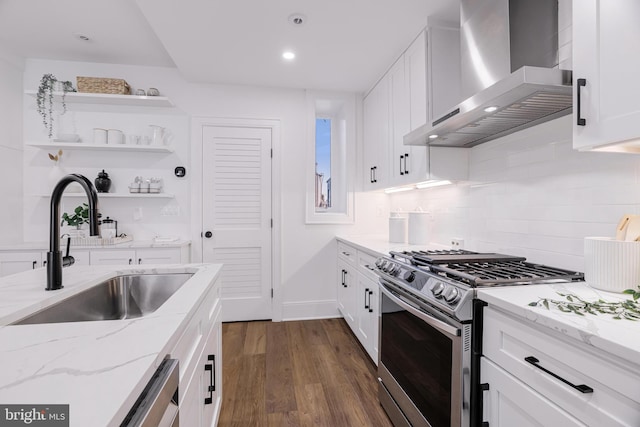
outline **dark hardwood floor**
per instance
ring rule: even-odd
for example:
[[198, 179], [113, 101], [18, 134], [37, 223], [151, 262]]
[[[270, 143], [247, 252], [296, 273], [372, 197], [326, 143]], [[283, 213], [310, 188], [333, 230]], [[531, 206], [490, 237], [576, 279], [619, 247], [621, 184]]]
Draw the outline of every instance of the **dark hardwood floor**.
[[223, 325], [223, 402], [219, 422], [219, 427], [288, 426], [320, 426], [335, 427], [370, 426], [392, 427], [390, 422], [378, 401], [376, 368], [355, 339], [343, 319], [283, 322], [274, 323], [269, 321], [227, 323]]

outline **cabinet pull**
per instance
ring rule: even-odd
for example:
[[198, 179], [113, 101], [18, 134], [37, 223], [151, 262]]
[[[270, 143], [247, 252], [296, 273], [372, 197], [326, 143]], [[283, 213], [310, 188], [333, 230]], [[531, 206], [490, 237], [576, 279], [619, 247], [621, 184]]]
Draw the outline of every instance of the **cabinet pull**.
[[375, 182], [373, 180], [373, 167], [371, 167], [370, 170], [370, 183], [371, 183]]
[[546, 373], [559, 380], [582, 393], [591, 393], [595, 390], [585, 384], [575, 385], [563, 378], [549, 370], [539, 365], [539, 360], [532, 356], [527, 356], [524, 360], [530, 364]]
[[577, 79], [577, 103], [576, 101], [577, 109], [577, 125], [580, 126], [586, 126], [586, 119], [581, 117], [581, 88], [586, 86], [586, 79], [582, 78], [578, 78], [580, 79]]
[[373, 181], [371, 182], [376, 183], [377, 183], [377, 166], [374, 166], [373, 169]]
[[44, 260], [43, 263], [43, 267], [46, 267], [47, 263], [47, 260]]
[[404, 174], [408, 175], [409, 173], [408, 169], [407, 168], [407, 160], [409, 156], [409, 154], [407, 153], [405, 153], [404, 158]]
[[374, 311], [371, 304], [371, 296], [373, 295], [373, 291], [372, 290], [368, 290], [369, 300], [368, 306], [369, 310], [370, 313]]
[[138, 260], [138, 264], [141, 264], [142, 263], [142, 259], [140, 257]]
[[365, 289], [364, 300], [364, 308], [366, 309], [370, 309], [369, 304], [367, 304], [367, 297], [369, 293], [369, 288], [367, 288]]
[[37, 261], [33, 261], [32, 264], [32, 269], [35, 269], [37, 265]]
[[403, 167], [403, 163], [404, 157], [402, 154], [400, 157], [400, 175], [404, 175]]
[[129, 259], [128, 264], [131, 265], [133, 260], [130, 258]]
[[207, 389], [209, 396], [205, 398], [204, 405], [213, 403], [213, 392], [215, 392], [215, 380], [216, 376], [215, 367], [215, 355], [207, 355], [207, 359], [212, 362], [209, 364], [205, 364], [205, 372], [209, 370], [210, 384]]
[[346, 282], [346, 277], [347, 271], [343, 269], [342, 272], [342, 286], [346, 288], [347, 287]]

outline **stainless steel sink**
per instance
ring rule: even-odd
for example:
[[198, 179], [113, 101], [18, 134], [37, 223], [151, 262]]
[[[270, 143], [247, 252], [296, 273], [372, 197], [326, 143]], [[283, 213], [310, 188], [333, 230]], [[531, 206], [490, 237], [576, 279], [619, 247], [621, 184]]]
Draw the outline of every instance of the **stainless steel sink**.
[[113, 320], [139, 318], [155, 311], [171, 297], [193, 274], [189, 273], [175, 273], [173, 274], [138, 274], [117, 276], [33, 314], [14, 323], [14, 325], [90, 321]]

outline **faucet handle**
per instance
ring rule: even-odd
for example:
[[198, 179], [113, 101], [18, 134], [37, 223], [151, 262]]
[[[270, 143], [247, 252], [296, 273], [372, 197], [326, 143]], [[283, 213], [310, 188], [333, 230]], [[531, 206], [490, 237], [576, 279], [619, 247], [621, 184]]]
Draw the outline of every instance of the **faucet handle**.
[[62, 263], [63, 267], [65, 267], [70, 266], [74, 264], [75, 260], [73, 256], [70, 256], [70, 244], [71, 238], [69, 234], [65, 234], [67, 237], [66, 253], [63, 257], [62, 259]]

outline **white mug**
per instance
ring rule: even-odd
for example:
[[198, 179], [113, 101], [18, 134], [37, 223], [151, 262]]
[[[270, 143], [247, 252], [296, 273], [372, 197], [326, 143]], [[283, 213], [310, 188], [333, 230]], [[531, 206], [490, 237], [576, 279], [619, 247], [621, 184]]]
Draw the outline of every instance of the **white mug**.
[[93, 140], [95, 144], [107, 144], [107, 129], [95, 128], [93, 130]]
[[109, 129], [107, 133], [108, 134], [107, 141], [108, 139], [108, 144], [120, 144], [124, 143], [124, 137], [122, 131], [115, 129]]

